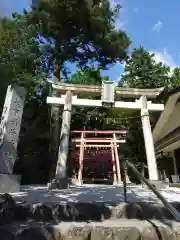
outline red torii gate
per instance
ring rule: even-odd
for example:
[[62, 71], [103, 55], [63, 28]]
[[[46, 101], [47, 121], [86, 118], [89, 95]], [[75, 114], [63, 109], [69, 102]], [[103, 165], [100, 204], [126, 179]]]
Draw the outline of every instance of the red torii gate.
[[[121, 183], [121, 175], [119, 159], [118, 152], [118, 148], [120, 143], [125, 143], [125, 139], [119, 138], [118, 139], [116, 135], [126, 135], [128, 131], [124, 130], [99, 130], [101, 131], [95, 130], [91, 131], [91, 130], [77, 130], [70, 132], [73, 134], [79, 134], [82, 136], [79, 138], [73, 138], [72, 141], [75, 145], [76, 148], [80, 148], [79, 153], [79, 158], [78, 179], [78, 184], [81, 185], [83, 181], [82, 177], [84, 160], [85, 150], [94, 148], [94, 149], [98, 150], [103, 148], [110, 149], [111, 153], [112, 166], [113, 176], [113, 180], [114, 184], [118, 184]], [[91, 134], [113, 135], [110, 137], [106, 137], [98, 138], [96, 137], [92, 138], [88, 138], [87, 135], [93, 135]]]

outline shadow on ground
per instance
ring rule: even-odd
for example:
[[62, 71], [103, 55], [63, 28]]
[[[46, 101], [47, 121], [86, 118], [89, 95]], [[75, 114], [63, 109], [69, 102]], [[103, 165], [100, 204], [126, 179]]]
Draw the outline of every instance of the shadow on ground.
[[[10, 223], [14, 221], [26, 221], [30, 220], [43, 221], [50, 221], [57, 223], [64, 221], [79, 221], [83, 222], [98, 221], [104, 221], [108, 219], [131, 219], [148, 220], [155, 219], [163, 221], [166, 220], [174, 220], [174, 216], [169, 212], [167, 208], [160, 204], [158, 200], [154, 194], [150, 194], [150, 190], [136, 187], [130, 187], [127, 192], [128, 203], [124, 203], [124, 196], [123, 187], [118, 186], [84, 187], [72, 187], [71, 189], [61, 190], [52, 190], [48, 191], [46, 187], [42, 186], [27, 186], [22, 188], [22, 191], [5, 197], [1, 196], [0, 207], [0, 224]], [[172, 205], [180, 212], [180, 202], [172, 202]]]
[[[50, 190], [48, 191], [46, 187], [34, 186], [22, 187], [21, 192], [12, 194], [13, 198], [17, 201], [22, 202], [27, 201], [25, 202], [33, 203], [37, 202], [50, 203], [68, 202], [99, 203], [117, 203], [124, 202], [124, 194], [122, 186], [109, 186], [105, 186], [91, 187], [71, 187], [70, 189], [62, 190]], [[128, 202], [142, 202], [146, 201], [151, 202], [157, 202], [158, 200], [154, 194], [149, 194], [150, 191], [146, 189], [140, 189], [136, 187], [130, 187], [127, 192]], [[143, 196], [142, 194], [143, 191]]]

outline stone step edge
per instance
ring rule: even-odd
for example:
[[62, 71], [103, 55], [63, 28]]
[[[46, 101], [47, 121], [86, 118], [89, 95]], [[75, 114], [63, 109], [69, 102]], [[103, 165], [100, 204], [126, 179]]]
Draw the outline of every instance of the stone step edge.
[[0, 213], [0, 225], [12, 221], [18, 221], [24, 219], [32, 219], [46, 221], [54, 221], [58, 222], [63, 221], [103, 221], [107, 219], [130, 219], [134, 218], [141, 219], [168, 219], [173, 220], [174, 218], [168, 210], [162, 205], [150, 204], [142, 206], [140, 203], [123, 203], [116, 206], [112, 206], [108, 207], [104, 205], [98, 205], [94, 204], [90, 205], [80, 203], [78, 204], [68, 204], [64, 205], [58, 204], [51, 206], [42, 203], [32, 204], [21, 204], [6, 206], [2, 207]]
[[[118, 221], [114, 220], [108, 220], [100, 223], [95, 222], [87, 223], [83, 222], [79, 223], [75, 222], [62, 222], [56, 225], [52, 224], [44, 223], [46, 224], [34, 222], [28, 224], [22, 223], [12, 225], [8, 225], [4, 227], [0, 227], [0, 236], [5, 237], [0, 240], [7, 239], [11, 239], [6, 237], [12, 235], [19, 236], [24, 240], [33, 238], [35, 240], [40, 238], [37, 237], [43, 236], [48, 237], [42, 239], [52, 239], [56, 240], [65, 239], [78, 239], [85, 240], [89, 239], [93, 240], [102, 239], [123, 239], [136, 240], [143, 239], [154, 240], [158, 239], [171, 240], [178, 239], [175, 237], [179, 237], [180, 231], [180, 223], [173, 221], [168, 223], [155, 220], [149, 221], [143, 221], [135, 219], [127, 220], [122, 219]], [[161, 238], [159, 237], [161, 234]]]

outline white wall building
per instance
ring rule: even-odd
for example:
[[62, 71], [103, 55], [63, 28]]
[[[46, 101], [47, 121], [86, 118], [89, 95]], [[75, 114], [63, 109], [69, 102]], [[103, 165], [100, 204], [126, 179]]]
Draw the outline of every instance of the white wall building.
[[167, 174], [170, 175], [174, 174], [175, 175], [180, 175], [180, 88], [178, 88], [170, 93], [168, 98], [165, 104], [165, 108], [163, 112], [161, 114], [159, 118], [153, 131], [153, 136], [155, 147], [156, 156], [158, 160], [161, 159], [161, 166], [165, 165], [164, 166], [165, 169]]

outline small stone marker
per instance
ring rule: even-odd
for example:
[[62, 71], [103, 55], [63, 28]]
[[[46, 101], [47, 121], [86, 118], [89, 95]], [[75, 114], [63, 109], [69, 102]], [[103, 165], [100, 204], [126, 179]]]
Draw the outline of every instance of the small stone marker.
[[5, 101], [0, 125], [0, 173], [7, 174], [13, 174], [14, 162], [15, 164], [17, 152], [17, 147], [19, 136], [22, 116], [24, 104], [25, 96], [25, 89], [22, 87], [9, 85], [8, 87]]

